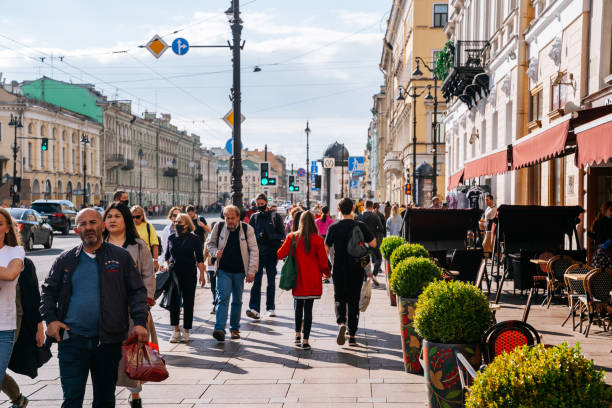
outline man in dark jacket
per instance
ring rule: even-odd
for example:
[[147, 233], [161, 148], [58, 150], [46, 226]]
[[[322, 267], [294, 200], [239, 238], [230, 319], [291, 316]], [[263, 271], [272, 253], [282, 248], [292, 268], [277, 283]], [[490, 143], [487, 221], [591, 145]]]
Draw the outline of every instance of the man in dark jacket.
[[146, 289], [130, 255], [125, 249], [104, 242], [102, 236], [104, 225], [100, 213], [93, 209], [83, 209], [76, 217], [77, 230], [83, 244], [64, 252], [56, 259], [43, 285], [40, 312], [47, 325], [47, 336], [59, 341], [58, 352], [61, 383], [63, 391], [63, 408], [82, 406], [88, 375], [91, 371], [94, 400], [93, 407], [111, 407], [115, 405], [115, 388], [121, 351], [121, 344], [127, 337], [129, 326], [128, 308], [134, 323], [133, 331], [141, 342], [149, 339], [146, 327], [148, 314]]
[[380, 251], [380, 244], [384, 236], [384, 228], [380, 218], [374, 211], [374, 203], [368, 199], [365, 204], [365, 211], [356, 218], [356, 219], [365, 223], [368, 227], [376, 239], [376, 247], [370, 249], [370, 254], [373, 265], [373, 270], [374, 276], [372, 280], [375, 286], [380, 285], [374, 277], [380, 272], [380, 268], [382, 263], [382, 255]]
[[256, 203], [258, 212], [251, 216], [249, 223], [255, 230], [259, 252], [259, 267], [252, 286], [249, 304], [249, 308], [246, 312], [247, 316], [256, 319], [260, 319], [261, 289], [264, 267], [267, 275], [266, 299], [266, 309], [269, 317], [275, 316], [275, 281], [277, 261], [277, 251], [280, 247], [284, 238], [284, 226], [282, 217], [278, 214], [268, 209], [268, 201], [266, 195], [262, 193], [256, 197]]

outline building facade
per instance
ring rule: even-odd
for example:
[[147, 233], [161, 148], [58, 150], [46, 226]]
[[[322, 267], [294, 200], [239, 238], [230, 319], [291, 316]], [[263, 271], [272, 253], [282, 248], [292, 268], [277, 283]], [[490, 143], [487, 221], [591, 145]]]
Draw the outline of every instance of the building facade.
[[[375, 179], [377, 200], [404, 204], [410, 201], [426, 206], [430, 204], [433, 197], [443, 192], [445, 168], [444, 157], [444, 141], [439, 137], [445, 134], [439, 127], [445, 107], [439, 88], [441, 81], [434, 81], [434, 58], [444, 45], [446, 37], [443, 30], [447, 18], [448, 6], [445, 2], [397, 0], [393, 4], [384, 39], [380, 67], [384, 74], [384, 85], [374, 99], [372, 128], [374, 128], [371, 148], [376, 150], [377, 173]], [[405, 186], [411, 184], [412, 195], [407, 196]], [[434, 111], [438, 111], [435, 117], [438, 125], [434, 130]], [[421, 76], [413, 75], [418, 69], [422, 72]], [[432, 103], [437, 96], [438, 104]]]

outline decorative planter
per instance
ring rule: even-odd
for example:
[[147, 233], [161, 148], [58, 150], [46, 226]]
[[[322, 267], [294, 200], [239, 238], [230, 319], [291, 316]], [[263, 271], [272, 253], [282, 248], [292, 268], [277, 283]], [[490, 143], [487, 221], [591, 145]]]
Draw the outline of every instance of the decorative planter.
[[422, 374], [423, 370], [419, 360], [419, 356], [421, 351], [422, 339], [417, 333], [414, 328], [413, 323], [417, 299], [415, 298], [407, 298], [399, 297], [397, 304], [400, 322], [400, 330], [402, 341], [402, 347], [405, 372], [415, 374]]
[[447, 408], [458, 407], [462, 407], [462, 390], [455, 356], [455, 352], [461, 352], [476, 370], [482, 363], [480, 344], [452, 344], [434, 343], [423, 339], [422, 352], [423, 361], [421, 361], [424, 371], [425, 381], [427, 389], [429, 407], [443, 407]]
[[389, 297], [391, 306], [395, 306], [397, 305], [396, 296], [391, 289], [390, 284], [391, 269], [389, 260], [383, 259], [383, 263], [385, 272], [386, 287], [387, 293]]

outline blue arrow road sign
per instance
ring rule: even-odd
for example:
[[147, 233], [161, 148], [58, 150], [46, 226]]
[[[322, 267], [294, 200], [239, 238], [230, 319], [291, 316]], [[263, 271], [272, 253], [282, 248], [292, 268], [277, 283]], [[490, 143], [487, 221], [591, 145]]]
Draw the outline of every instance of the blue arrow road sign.
[[176, 38], [172, 43], [172, 49], [175, 54], [181, 56], [181, 55], [185, 55], [189, 50], [189, 45], [188, 41], [183, 38]]
[[[226, 146], [225, 147], [227, 152], [231, 155], [233, 154], [233, 150], [232, 147], [233, 143], [232, 142], [232, 138], [231, 138], [226, 142]], [[241, 150], [243, 149], [243, 145], [241, 142]]]

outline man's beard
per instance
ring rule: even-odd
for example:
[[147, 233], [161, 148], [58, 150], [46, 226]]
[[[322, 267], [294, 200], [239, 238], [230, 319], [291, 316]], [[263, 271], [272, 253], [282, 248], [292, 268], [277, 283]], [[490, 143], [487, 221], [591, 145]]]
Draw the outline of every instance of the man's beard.
[[81, 237], [82, 241], [85, 246], [93, 246], [99, 243], [100, 237], [96, 230], [96, 234], [82, 234]]

